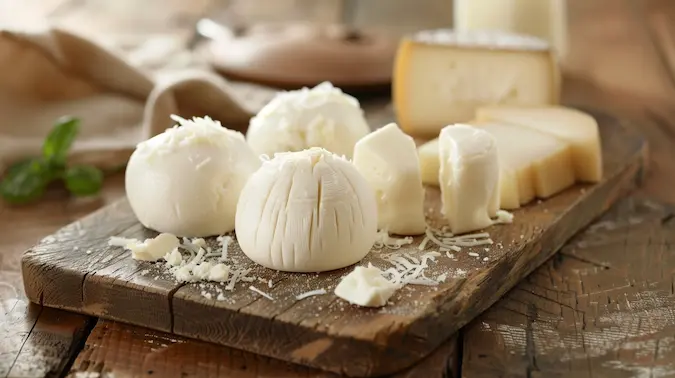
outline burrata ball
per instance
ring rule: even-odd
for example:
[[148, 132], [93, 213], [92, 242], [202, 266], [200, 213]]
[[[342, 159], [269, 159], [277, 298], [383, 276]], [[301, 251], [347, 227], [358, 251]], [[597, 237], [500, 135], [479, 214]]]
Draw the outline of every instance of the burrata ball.
[[224, 234], [234, 229], [236, 206], [242, 189], [251, 175], [261, 164], [259, 157], [251, 150], [241, 133], [224, 128], [219, 122], [206, 117], [188, 120], [175, 116], [171, 116], [178, 124], [162, 133], [139, 144], [130, 158], [126, 171], [125, 181], [126, 193], [133, 212], [145, 227], [161, 232], [188, 237], [200, 237]]
[[356, 263], [366, 256], [375, 242], [377, 231], [377, 206], [373, 190], [351, 162], [320, 148], [314, 148], [303, 151], [276, 154], [272, 160], [264, 161], [261, 168], [253, 174], [244, 188], [237, 207], [236, 222], [236, 235], [242, 251], [255, 262], [271, 269], [292, 272], [318, 272], [337, 269]]
[[271, 156], [275, 153], [284, 152], [295, 152], [314, 147], [320, 147], [336, 154], [351, 158], [355, 143], [370, 131], [367, 121], [357, 99], [344, 93], [329, 82], [324, 82], [311, 89], [307, 88], [280, 93], [251, 119], [247, 133], [247, 140], [254, 152]]

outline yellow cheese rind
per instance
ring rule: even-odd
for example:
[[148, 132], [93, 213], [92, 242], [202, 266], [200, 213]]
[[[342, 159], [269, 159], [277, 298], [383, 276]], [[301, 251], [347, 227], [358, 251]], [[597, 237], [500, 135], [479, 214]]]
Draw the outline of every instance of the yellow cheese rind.
[[578, 110], [559, 106], [535, 107], [488, 106], [478, 109], [476, 115], [478, 121], [500, 121], [534, 129], [565, 141], [571, 145], [575, 176], [579, 181], [590, 182], [599, 182], [602, 178], [602, 164], [601, 143], [597, 121], [591, 116]]
[[555, 104], [559, 101], [560, 85], [560, 74], [555, 55], [550, 48], [536, 49], [524, 47], [520, 49], [516, 46], [500, 47], [496, 40], [492, 49], [489, 44], [472, 44], [460, 39], [436, 43], [427, 40], [423, 41], [413, 37], [402, 40], [396, 58], [393, 79], [393, 100], [399, 124], [408, 134], [434, 138], [445, 125], [471, 121], [478, 107], [495, 104], [526, 105], [544, 105]]
[[433, 139], [419, 146], [417, 150], [418, 152], [422, 182], [427, 185], [439, 186], [439, 172], [440, 168], [439, 151], [439, 144], [438, 139]]

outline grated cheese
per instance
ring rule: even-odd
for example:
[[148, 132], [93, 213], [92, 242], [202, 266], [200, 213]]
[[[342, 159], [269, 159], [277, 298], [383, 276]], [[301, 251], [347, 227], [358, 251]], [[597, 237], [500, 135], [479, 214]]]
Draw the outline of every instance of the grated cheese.
[[270, 300], [274, 301], [274, 298], [272, 297], [268, 294], [260, 290], [253, 286], [250, 286], [249, 289], [257, 293]]
[[325, 289], [321, 288], [323, 289], [319, 289], [310, 291], [300, 294], [296, 296], [296, 300], [301, 300], [312, 296], [323, 295], [327, 293]]
[[385, 247], [391, 249], [398, 249], [404, 245], [408, 245], [413, 243], [413, 237], [395, 238], [390, 236], [386, 230], [379, 230], [376, 236], [376, 240], [374, 244], [374, 248], [381, 249]]

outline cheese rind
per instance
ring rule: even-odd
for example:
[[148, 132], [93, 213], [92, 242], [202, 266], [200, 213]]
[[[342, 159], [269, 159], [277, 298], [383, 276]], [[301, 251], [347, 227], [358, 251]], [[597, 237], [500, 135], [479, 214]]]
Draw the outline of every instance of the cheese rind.
[[444, 125], [470, 121], [474, 116], [476, 109], [481, 106], [495, 104], [526, 105], [545, 105], [559, 103], [560, 74], [554, 53], [543, 40], [505, 33], [455, 32], [449, 30], [426, 31], [402, 41], [396, 57], [393, 81], [393, 97], [399, 124], [409, 135], [436, 136]]
[[439, 137], [439, 156], [440, 164], [439, 179], [442, 196], [442, 213], [449, 223], [451, 231], [455, 234], [465, 233], [490, 226], [499, 206], [499, 167], [497, 146], [493, 136], [486, 131], [466, 125], [449, 125], [442, 130]]
[[391, 123], [371, 133], [360, 140], [355, 144], [353, 163], [375, 192], [378, 210], [378, 228], [398, 235], [418, 235], [424, 233], [426, 229], [426, 223], [424, 213], [424, 198], [425, 194], [420, 171], [420, 165], [414, 140], [400, 130], [396, 124]]
[[420, 164], [421, 177], [423, 184], [439, 186], [439, 172], [440, 168], [439, 151], [439, 146], [438, 139], [433, 139], [419, 146], [417, 150]]
[[547, 198], [574, 184], [574, 172], [572, 164], [571, 148], [567, 143], [551, 136], [532, 129], [507, 124], [492, 122], [476, 122], [471, 124], [492, 134], [496, 141], [500, 159], [505, 169], [515, 171], [518, 182], [518, 195], [521, 204], [529, 202], [535, 195], [540, 198]]
[[563, 140], [570, 144], [572, 151], [572, 156], [576, 178], [580, 181], [589, 182], [599, 182], [602, 178], [602, 160], [600, 136], [597, 121], [591, 116], [578, 110], [559, 106], [535, 107], [490, 106], [478, 109], [476, 115], [478, 121], [499, 121], [530, 128]]
[[334, 292], [339, 297], [353, 304], [366, 307], [380, 307], [386, 305], [388, 299], [392, 296], [399, 286], [390, 282], [383, 277], [381, 269], [371, 266], [367, 267], [357, 266], [354, 270], [342, 279], [336, 287]]

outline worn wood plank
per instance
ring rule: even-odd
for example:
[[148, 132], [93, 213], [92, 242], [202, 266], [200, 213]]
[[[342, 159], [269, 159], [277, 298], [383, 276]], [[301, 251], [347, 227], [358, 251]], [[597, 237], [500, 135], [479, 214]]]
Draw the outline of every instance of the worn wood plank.
[[[323, 378], [337, 377], [336, 374], [322, 371], [226, 347], [112, 321], [100, 320], [89, 337], [84, 347], [74, 363], [69, 375], [73, 377], [78, 373], [99, 373], [102, 378], [113, 376], [117, 378], [145, 376], [149, 375], [169, 378], [200, 377], [214, 378], [219, 377], [235, 378], [254, 377]], [[456, 377], [456, 338], [452, 337], [429, 356], [418, 364], [403, 372], [395, 374], [390, 378], [404, 378], [423, 377], [427, 378]]]
[[561, 252], [522, 282], [496, 305], [469, 325], [465, 331], [464, 344], [463, 377], [497, 376], [504, 377], [526, 376], [567, 377], [634, 377], [669, 376], [675, 374], [673, 340], [675, 325], [675, 298], [673, 290], [675, 251], [670, 247], [675, 240], [675, 208], [646, 200], [632, 198], [622, 202], [586, 231], [572, 240]]
[[66, 198], [64, 191], [56, 190], [50, 191], [44, 201], [32, 206], [12, 207], [0, 201], [0, 377], [27, 377], [60, 376], [75, 356], [78, 348], [93, 324], [91, 317], [49, 308], [43, 308], [29, 302], [25, 295], [20, 270], [20, 260], [25, 249], [38, 242], [40, 238], [77, 219], [123, 194], [119, 184], [123, 182], [123, 175], [108, 177], [106, 188], [100, 197], [83, 201]]
[[[348, 305], [331, 294], [296, 302], [295, 296], [308, 290], [324, 288], [330, 293], [346, 270], [308, 275], [279, 273], [255, 265], [235, 246], [231, 246], [229, 254], [238, 267], [252, 269], [251, 276], [274, 281], [274, 288], [257, 285], [276, 298], [271, 302], [248, 289], [249, 283], [242, 283], [222, 300], [216, 299], [219, 286], [215, 284], [178, 284], [161, 272], [161, 266], [132, 260], [120, 249], [107, 246], [107, 237], [116, 235], [141, 239], [155, 235], [137, 223], [126, 202], [107, 208], [66, 227], [28, 251], [23, 260], [24, 283], [30, 299], [45, 305], [123, 321], [243, 349], [268, 356], [350, 375], [378, 375], [391, 373], [410, 366], [428, 354], [461, 327], [492, 304], [520, 279], [544, 261], [577, 231], [605, 210], [641, 178], [645, 151], [643, 140], [613, 118], [597, 113], [601, 127], [606, 177], [603, 183], [592, 186], [576, 186], [546, 201], [532, 204], [516, 212], [514, 224], [490, 228], [492, 238], [497, 244], [491, 248], [473, 248], [482, 258], [477, 259], [466, 254], [466, 249], [453, 260], [443, 257], [426, 271], [431, 278], [447, 272], [451, 278], [437, 287], [406, 287], [394, 296], [393, 304], [382, 309], [366, 309]], [[443, 224], [438, 210], [439, 192], [429, 187], [427, 200], [432, 224], [439, 227]], [[389, 265], [374, 251], [364, 261], [383, 267]], [[397, 252], [419, 255], [418, 245], [422, 238], [418, 237], [412, 245]]]

